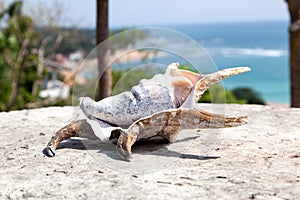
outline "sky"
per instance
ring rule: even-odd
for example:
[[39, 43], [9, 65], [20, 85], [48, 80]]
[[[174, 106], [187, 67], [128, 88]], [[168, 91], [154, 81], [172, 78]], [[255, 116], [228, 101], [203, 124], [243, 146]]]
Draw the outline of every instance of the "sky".
[[[160, 25], [183, 24], [206, 23], [240, 22], [251, 21], [288, 21], [289, 17], [287, 7], [285, 0], [184, 0], [109, 0], [109, 27], [123, 27]], [[64, 20], [61, 21], [62, 25], [74, 25], [78, 27], [94, 28], [96, 23], [96, 0], [56, 0], [64, 11]], [[36, 0], [23, 0], [25, 9], [35, 9], [39, 3], [51, 10], [54, 1]], [[13, 0], [3, 0], [7, 3]]]

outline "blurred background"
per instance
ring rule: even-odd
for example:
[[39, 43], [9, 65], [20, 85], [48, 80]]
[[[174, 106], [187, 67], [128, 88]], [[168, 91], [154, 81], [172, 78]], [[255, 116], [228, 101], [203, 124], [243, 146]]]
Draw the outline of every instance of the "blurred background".
[[[226, 89], [227, 103], [242, 103], [269, 104], [289, 107], [291, 101], [289, 65], [289, 33], [290, 17], [287, 3], [283, 0], [246, 0], [242, 1], [234, 0], [225, 0], [221, 2], [216, 0], [205, 1], [193, 0], [183, 1], [175, 0], [153, 1], [91, 0], [84, 1], [76, 0], [57, 0], [53, 1], [31, 0], [18, 1], [2, 0], [0, 6], [0, 111], [59, 105], [71, 105], [72, 88], [74, 84], [74, 79], [81, 63], [96, 45], [108, 37], [132, 28], [149, 27], [158, 27], [172, 29], [184, 34], [196, 41], [206, 50], [219, 69], [238, 66], [251, 66], [252, 72], [224, 80], [224, 85]], [[145, 50], [135, 52], [119, 59], [111, 65], [111, 70], [107, 74], [109, 79], [100, 80], [99, 87], [105, 93], [100, 98], [110, 95], [112, 91], [107, 87], [114, 87], [119, 79], [132, 67], [138, 64], [149, 63], [153, 62], [167, 64], [178, 60], [159, 52]], [[145, 32], [141, 30], [116, 42], [113, 50], [115, 54], [155, 36], [150, 32]], [[194, 70], [192, 66], [188, 63], [179, 60], [182, 68]], [[89, 81], [83, 77], [76, 80], [78, 84], [87, 85]], [[202, 102], [210, 102], [209, 94], [203, 97]], [[163, 42], [158, 38], [155, 42]], [[128, 82], [133, 77], [127, 77]], [[136, 75], [144, 72], [135, 72]], [[179, 47], [185, 48], [184, 44]]]

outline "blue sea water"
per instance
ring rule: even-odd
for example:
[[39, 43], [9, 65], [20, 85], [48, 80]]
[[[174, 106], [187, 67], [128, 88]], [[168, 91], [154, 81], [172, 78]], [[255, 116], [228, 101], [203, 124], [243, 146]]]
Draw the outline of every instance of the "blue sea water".
[[[289, 68], [288, 35], [288, 22], [249, 22], [245, 23], [208, 24], [175, 25], [165, 26], [162, 27], [174, 30], [186, 35], [199, 43], [208, 53], [218, 68], [220, 69], [238, 66], [249, 66], [253, 71], [225, 79], [223, 83], [226, 88], [231, 89], [245, 86], [250, 87], [259, 92], [266, 102], [289, 104], [290, 100]], [[184, 60], [176, 60], [177, 58], [169, 54], [168, 56], [158, 57], [157, 62], [166, 64], [171, 61], [175, 61], [184, 62]], [[179, 49], [185, 49], [184, 45], [178, 43]], [[156, 39], [153, 43], [158, 43], [160, 39]], [[194, 54], [191, 48], [189, 54]]]
[[288, 22], [248, 22], [246, 23], [216, 24], [208, 24], [172, 26], [167, 27], [187, 35], [197, 41], [206, 49], [213, 60], [220, 69], [235, 66], [249, 66], [253, 71], [233, 77], [224, 80], [224, 84], [226, 88], [231, 89], [237, 87], [245, 86], [250, 87], [258, 91], [267, 102], [282, 103], [288, 104], [290, 100], [289, 62]]

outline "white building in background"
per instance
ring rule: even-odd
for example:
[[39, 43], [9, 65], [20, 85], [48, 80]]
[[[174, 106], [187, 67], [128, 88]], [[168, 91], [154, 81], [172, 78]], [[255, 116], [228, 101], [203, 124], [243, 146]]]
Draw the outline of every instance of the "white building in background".
[[71, 68], [66, 67], [54, 61], [49, 60], [45, 60], [44, 63], [45, 67], [49, 69], [51, 71], [51, 75], [50, 79], [45, 79], [44, 82], [44, 88], [39, 92], [39, 96], [43, 98], [62, 99], [66, 99], [69, 97], [70, 93], [70, 86], [63, 82], [58, 80], [56, 75], [57, 71], [63, 70], [67, 70], [71, 71]]
[[43, 98], [64, 99], [66, 99], [69, 97], [70, 93], [70, 87], [66, 84], [58, 80], [49, 80], [46, 84], [46, 89], [44, 89], [39, 92], [39, 96]]

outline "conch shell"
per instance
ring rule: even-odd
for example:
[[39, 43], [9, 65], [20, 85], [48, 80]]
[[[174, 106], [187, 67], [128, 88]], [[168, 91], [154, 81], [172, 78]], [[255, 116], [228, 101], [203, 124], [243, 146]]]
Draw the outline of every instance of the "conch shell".
[[175, 141], [177, 135], [182, 129], [197, 128], [217, 128], [237, 126], [247, 123], [248, 121], [246, 116], [230, 117], [206, 112], [197, 107], [196, 103], [203, 93], [212, 85], [227, 77], [251, 70], [247, 67], [240, 67], [221, 70], [211, 74], [203, 75], [188, 71], [178, 69], [178, 63], [171, 63], [164, 74], [159, 74], [148, 80], [142, 80], [130, 90], [97, 102], [88, 97], [81, 98], [80, 103], [80, 107], [88, 119], [79, 120], [71, 123], [57, 131], [50, 141], [45, 149], [46, 155], [54, 157], [56, 148], [60, 142], [70, 137], [79, 136], [77, 132], [81, 129], [85, 129], [83, 137], [89, 135], [96, 136], [104, 141], [117, 139], [117, 150], [123, 159], [128, 160], [131, 155], [131, 147], [137, 140], [150, 138], [154, 136], [160, 136], [171, 142]]
[[188, 97], [191, 93], [191, 102], [188, 104], [194, 104], [209, 87], [214, 84], [227, 77], [245, 72], [250, 71], [250, 67], [241, 67], [225, 69], [211, 74], [204, 75], [185, 70], [178, 69], [179, 63], [172, 63], [167, 68], [165, 73], [156, 75], [152, 79], [146, 80], [141, 80], [138, 85], [134, 86], [131, 91], [127, 91], [114, 96], [109, 97], [97, 102], [88, 97], [81, 98], [80, 103], [80, 107], [84, 113], [88, 118], [102, 121], [101, 125], [105, 127], [104, 122], [118, 126], [127, 127], [137, 120], [161, 111], [171, 109], [178, 108], [183, 105], [192, 109], [193, 105], [186, 105]]
[[[193, 108], [194, 104], [209, 87], [214, 84], [227, 77], [245, 72], [250, 71], [250, 67], [241, 67], [225, 69], [211, 74], [203, 75], [195, 73], [190, 71], [178, 69], [179, 63], [172, 63], [167, 68], [165, 73], [156, 75], [152, 79], [146, 80], [141, 80], [138, 85], [134, 86], [131, 91], [127, 91], [111, 97], [109, 97], [97, 102], [88, 97], [81, 98], [80, 103], [80, 107], [87, 117], [91, 119], [95, 119], [122, 127], [127, 127], [137, 120], [161, 111], [165, 110], [178, 108], [182, 106], [186, 107]], [[191, 102], [187, 102], [188, 97], [191, 93]]]

